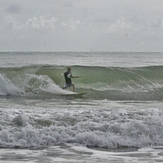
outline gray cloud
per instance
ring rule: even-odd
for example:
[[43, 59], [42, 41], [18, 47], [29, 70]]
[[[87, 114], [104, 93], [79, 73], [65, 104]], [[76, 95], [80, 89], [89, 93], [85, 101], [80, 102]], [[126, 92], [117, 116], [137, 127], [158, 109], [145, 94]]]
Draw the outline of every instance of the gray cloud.
[[41, 0], [30, 0], [26, 1], [18, 0], [5, 0], [0, 2], [0, 21], [1, 25], [0, 30], [1, 34], [0, 45], [0, 51], [11, 50], [22, 51], [20, 50], [31, 51], [37, 50], [58, 51], [67, 51], [71, 50], [78, 51], [83, 51], [96, 50], [100, 51], [104, 50], [111, 51], [148, 51], [149, 49], [152, 51], [163, 51], [162, 43], [163, 39], [163, 12], [162, 8], [163, 4], [162, 0], [117, 0], [79, 0], [81, 1], [73, 0], [47, 0], [49, 1]]
[[11, 4], [8, 8], [7, 6], [6, 12], [16, 14], [16, 13], [20, 13], [21, 9], [20, 5], [16, 3]]

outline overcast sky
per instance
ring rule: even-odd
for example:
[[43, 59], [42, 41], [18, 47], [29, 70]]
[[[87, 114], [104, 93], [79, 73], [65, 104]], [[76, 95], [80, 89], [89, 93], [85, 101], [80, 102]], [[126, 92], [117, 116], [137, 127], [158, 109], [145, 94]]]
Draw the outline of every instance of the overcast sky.
[[0, 0], [0, 51], [141, 51], [149, 52], [152, 51], [163, 51], [163, 0]]

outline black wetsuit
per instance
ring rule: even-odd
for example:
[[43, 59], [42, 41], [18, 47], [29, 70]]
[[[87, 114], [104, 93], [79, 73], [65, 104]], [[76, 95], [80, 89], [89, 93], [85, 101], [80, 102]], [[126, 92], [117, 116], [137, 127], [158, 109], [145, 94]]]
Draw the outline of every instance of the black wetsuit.
[[64, 74], [65, 80], [67, 85], [71, 85], [72, 83], [71, 79], [72, 75], [72, 73], [70, 72], [65, 72]]

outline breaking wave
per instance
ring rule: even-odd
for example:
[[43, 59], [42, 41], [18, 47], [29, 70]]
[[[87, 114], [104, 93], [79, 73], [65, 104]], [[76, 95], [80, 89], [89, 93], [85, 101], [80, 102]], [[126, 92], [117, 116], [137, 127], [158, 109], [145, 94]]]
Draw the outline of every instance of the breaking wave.
[[[163, 66], [139, 67], [132, 68], [106, 67], [77, 66], [73, 66], [72, 69], [73, 76], [80, 75], [83, 77], [76, 79], [72, 79], [76, 83], [77, 91], [82, 92], [87, 92], [84, 98], [99, 99], [122, 100], [163, 100], [163, 76], [162, 74], [163, 70]], [[0, 95], [9, 95], [42, 96], [40, 97], [57, 95], [70, 94], [72, 90], [62, 90], [62, 86], [64, 85], [64, 80], [61, 74], [66, 71], [66, 67], [54, 66], [28, 66], [30, 67], [10, 68], [0, 68]]]
[[0, 128], [0, 148], [34, 148], [38, 149], [42, 147], [57, 145], [60, 145], [68, 143], [85, 145], [89, 147], [112, 148], [131, 147], [138, 148], [148, 146], [163, 146], [163, 133], [162, 129], [163, 123], [163, 114], [162, 109], [154, 109], [138, 110], [136, 111], [131, 109], [131, 111], [114, 109], [108, 110], [108, 108], [104, 109], [100, 109], [92, 111], [86, 110], [76, 110], [75, 112], [68, 110], [63, 112], [59, 110], [45, 111], [45, 109], [29, 109], [27, 112], [31, 114], [26, 114], [16, 109], [11, 109], [7, 110], [0, 108], [1, 125]]

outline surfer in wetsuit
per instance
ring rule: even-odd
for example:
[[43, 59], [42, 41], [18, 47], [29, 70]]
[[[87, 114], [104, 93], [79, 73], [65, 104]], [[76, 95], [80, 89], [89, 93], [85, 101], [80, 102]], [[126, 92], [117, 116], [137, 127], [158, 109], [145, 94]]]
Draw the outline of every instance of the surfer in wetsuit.
[[75, 85], [72, 81], [71, 78], [78, 78], [82, 76], [73, 76], [71, 72], [71, 67], [67, 67], [67, 71], [63, 74], [61, 75], [65, 77], [65, 86], [62, 88], [65, 89], [69, 87], [73, 87], [73, 92], [75, 92], [76, 88], [75, 89]]

